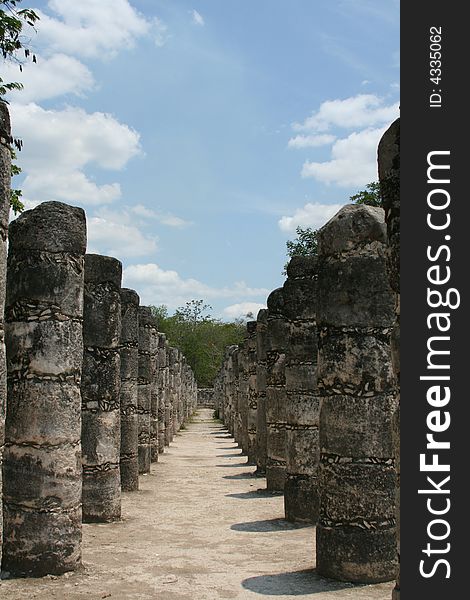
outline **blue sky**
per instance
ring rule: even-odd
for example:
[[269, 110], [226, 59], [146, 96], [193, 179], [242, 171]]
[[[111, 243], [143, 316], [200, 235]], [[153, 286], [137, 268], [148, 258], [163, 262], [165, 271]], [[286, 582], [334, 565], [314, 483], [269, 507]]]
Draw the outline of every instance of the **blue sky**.
[[36, 33], [31, 33], [31, 46], [37, 51], [38, 65], [27, 64], [21, 77], [15, 65], [3, 65], [4, 79], [24, 80], [25, 89], [10, 96], [14, 135], [23, 138], [24, 146], [18, 161], [24, 172], [16, 183], [22, 188], [28, 208], [47, 200], [57, 200], [84, 207], [88, 218], [89, 251], [117, 256], [124, 265], [124, 285], [137, 289], [143, 304], [167, 304], [171, 311], [191, 299], [205, 299], [217, 317], [229, 319], [263, 307], [270, 291], [282, 284], [286, 240], [295, 237], [295, 225], [320, 227], [357, 191], [376, 178], [375, 154], [380, 135], [398, 114], [399, 82], [399, 3], [395, 0], [256, 0], [52, 0], [26, 3], [41, 14]]

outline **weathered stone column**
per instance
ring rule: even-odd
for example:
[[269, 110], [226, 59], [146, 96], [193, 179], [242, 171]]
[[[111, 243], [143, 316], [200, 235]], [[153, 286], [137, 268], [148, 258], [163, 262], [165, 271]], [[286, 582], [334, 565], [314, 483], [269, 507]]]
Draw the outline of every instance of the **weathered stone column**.
[[386, 233], [383, 209], [363, 205], [346, 205], [319, 231], [319, 271], [317, 320], [319, 336], [318, 371], [318, 385], [321, 396], [320, 423], [320, 514], [317, 529], [317, 570], [319, 574], [336, 579], [364, 583], [386, 581], [396, 577], [395, 471], [392, 442], [392, 417], [396, 407], [395, 383], [391, 366], [390, 345], [395, 299], [389, 284], [385, 266]]
[[7, 391], [5, 346], [4, 341], [4, 317], [6, 282], [7, 239], [10, 204], [11, 170], [11, 158], [9, 146], [11, 133], [9, 113], [6, 103], [0, 101], [0, 566], [2, 557], [2, 532], [3, 528], [2, 489], [2, 465], [4, 445], [4, 436], [6, 401]]
[[159, 395], [158, 416], [158, 449], [159, 453], [164, 453], [166, 429], [166, 417], [167, 397], [168, 391], [166, 387], [165, 371], [167, 362], [166, 351], [166, 338], [165, 334], [160, 333], [158, 339], [158, 391]]
[[165, 446], [169, 446], [172, 440], [173, 430], [172, 400], [172, 378], [170, 366], [171, 360], [171, 348], [167, 339], [165, 342], [165, 357], [164, 380], [164, 384], [166, 392], [165, 399]]
[[[396, 317], [391, 342], [392, 364], [396, 379], [397, 408], [393, 422], [393, 440], [397, 474], [396, 485], [396, 498], [397, 538], [398, 562], [400, 557], [400, 391], [399, 387], [400, 377], [400, 122], [398, 118], [384, 134], [379, 144], [378, 151], [378, 165], [380, 184], [387, 228], [388, 247], [387, 252], [387, 264], [390, 284], [397, 297], [395, 313]], [[400, 600], [400, 572], [398, 564], [398, 571], [396, 585], [392, 595], [393, 600]]]
[[236, 442], [240, 445], [239, 441], [241, 434], [241, 417], [239, 407], [239, 376], [240, 354], [240, 347], [237, 345], [232, 354], [232, 361], [233, 389], [232, 395], [233, 417], [233, 436]]
[[256, 460], [258, 474], [263, 475], [266, 473], [267, 452], [267, 436], [266, 413], [266, 348], [267, 320], [268, 310], [262, 309], [258, 312], [257, 319], [256, 356], [256, 385], [257, 407], [256, 444], [257, 451]]
[[138, 452], [139, 464], [139, 474], [150, 473], [151, 457], [151, 405], [152, 383], [152, 360], [151, 356], [152, 334], [154, 327], [154, 319], [150, 307], [139, 306], [139, 357], [138, 380], [138, 408], [139, 438]]
[[286, 482], [284, 490], [285, 514], [288, 521], [308, 521], [317, 523], [319, 504], [317, 486], [317, 477], [319, 458], [319, 397], [316, 389], [317, 345], [316, 311], [317, 259], [312, 256], [296, 256], [291, 259], [287, 268], [288, 277], [283, 287], [285, 302], [285, 313], [290, 325], [289, 343], [286, 349], [286, 419], [287, 425]]
[[83, 518], [84, 522], [110, 522], [120, 519], [121, 513], [120, 455], [120, 434], [121, 430], [120, 415], [120, 354], [119, 349], [121, 330], [121, 291], [122, 263], [114, 258], [87, 253], [85, 257], [85, 283], [83, 333], [84, 353], [81, 388], [82, 400], [82, 412]]
[[84, 255], [86, 247], [86, 223], [84, 210], [55, 202], [48, 202], [25, 212], [10, 225], [5, 329], [6, 335], [8, 378], [8, 397], [6, 421], [6, 441], [3, 470], [4, 480], [4, 530], [3, 569], [14, 575], [25, 576], [42, 576], [46, 574], [58, 574], [77, 569], [81, 562], [81, 497], [82, 481], [81, 452], [80, 383], [83, 355], [82, 325], [83, 309]]
[[256, 456], [257, 452], [256, 441], [257, 415], [256, 367], [256, 351], [257, 321], [248, 321], [247, 326], [246, 353], [246, 359], [247, 395], [247, 447], [246, 451], [248, 458], [248, 464], [256, 464]]
[[157, 322], [155, 318], [154, 319], [151, 336], [151, 366], [152, 370], [151, 377], [151, 429], [150, 434], [151, 456], [151, 462], [158, 462], [159, 446], [158, 435], [159, 437], [159, 424], [158, 420], [160, 400], [160, 393], [158, 380], [159, 366], [158, 360], [159, 356], [158, 347], [158, 343], [159, 334], [157, 330]]
[[269, 295], [267, 302], [268, 308], [266, 346], [266, 413], [267, 435], [267, 454], [266, 477], [268, 490], [277, 491], [283, 491], [286, 477], [286, 399], [285, 376], [285, 357], [286, 348], [289, 342], [289, 324], [284, 314], [284, 296], [282, 288], [278, 288]]
[[123, 491], [138, 491], [138, 476], [139, 472], [138, 457], [138, 367], [139, 315], [139, 306], [140, 300], [138, 294], [133, 290], [123, 288], [121, 292], [121, 328], [120, 351], [121, 373], [120, 407], [121, 417], [121, 438], [120, 463], [121, 487]]
[[236, 391], [235, 380], [235, 360], [234, 355], [236, 354], [238, 347], [236, 344], [229, 347], [229, 353], [226, 376], [227, 400], [227, 409], [226, 424], [232, 436], [234, 436], [235, 428], [235, 403], [236, 399], [235, 395]]
[[238, 359], [239, 374], [238, 387], [238, 406], [240, 418], [240, 425], [239, 438], [236, 440], [242, 448], [244, 454], [248, 454], [248, 350], [247, 337], [239, 346]]

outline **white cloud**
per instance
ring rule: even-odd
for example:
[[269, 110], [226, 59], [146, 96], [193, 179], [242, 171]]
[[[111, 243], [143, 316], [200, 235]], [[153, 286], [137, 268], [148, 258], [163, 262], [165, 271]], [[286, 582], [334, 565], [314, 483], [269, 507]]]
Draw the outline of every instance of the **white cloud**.
[[148, 255], [157, 251], [157, 241], [155, 237], [150, 237], [146, 236], [134, 225], [121, 222], [97, 216], [87, 218], [88, 234], [88, 252], [100, 253], [105, 255], [114, 256], [118, 258], [129, 258]]
[[182, 228], [186, 227], [192, 224], [191, 222], [169, 213], [160, 213], [148, 208], [141, 204], [138, 204], [131, 207], [130, 210], [136, 215], [145, 219], [150, 219], [155, 220], [160, 223], [169, 227]]
[[55, 54], [48, 58], [43, 58], [39, 55], [37, 64], [26, 64], [21, 74], [13, 63], [5, 63], [3, 67], [5, 79], [17, 81], [24, 84], [24, 88], [19, 91], [11, 91], [10, 96], [12, 101], [26, 104], [32, 101], [39, 101], [56, 97], [65, 94], [81, 95], [95, 86], [93, 76], [88, 68], [75, 58], [62, 54]]
[[38, 29], [38, 41], [48, 46], [51, 51], [64, 53], [91, 58], [108, 58], [114, 56], [120, 49], [133, 47], [136, 38], [149, 34], [155, 29], [158, 33], [158, 28], [161, 22], [147, 19], [129, 4], [128, 0], [67, 0], [49, 0], [48, 7], [55, 15], [51, 17], [42, 11], [36, 10], [40, 17], [40, 25]]
[[288, 143], [288, 148], [296, 148], [317, 147], [330, 144], [334, 142], [336, 138], [335, 136], [330, 134], [325, 134], [317, 135], [298, 135], [290, 139]]
[[129, 265], [124, 271], [123, 275], [124, 285], [138, 290], [144, 304], [166, 304], [171, 309], [181, 306], [191, 299], [200, 298], [206, 301], [221, 298], [231, 298], [236, 302], [242, 301], [246, 298], [259, 297], [266, 298], [270, 290], [262, 288], [251, 288], [244, 282], [237, 282], [230, 287], [214, 288], [192, 278], [184, 279], [175, 270], [165, 270], [155, 263]]
[[121, 170], [131, 158], [141, 152], [139, 134], [110, 115], [98, 112], [89, 114], [78, 108], [67, 108], [63, 110], [46, 110], [32, 103], [27, 105], [11, 104], [11, 110], [15, 136], [23, 138], [26, 142], [19, 158], [19, 162], [26, 175], [23, 187], [23, 193], [33, 201], [42, 200], [58, 200], [93, 205], [112, 202], [121, 196], [120, 185], [115, 182], [98, 185], [83, 172], [84, 168], [90, 165], [112, 170]]
[[243, 302], [228, 306], [223, 309], [223, 314], [230, 319], [245, 318], [250, 312], [252, 315], [255, 320], [259, 310], [266, 308], [266, 304], [257, 303], [251, 302]]
[[317, 229], [323, 226], [343, 205], [341, 204], [332, 204], [308, 203], [303, 207], [295, 210], [294, 214], [291, 216], [284, 216], [279, 220], [278, 224], [281, 230], [285, 232], [291, 233], [295, 232], [297, 226], [304, 228], [309, 227]]
[[319, 109], [315, 112], [302, 123], [295, 123], [292, 128], [296, 131], [323, 132], [328, 130], [333, 126], [349, 129], [369, 127], [375, 126], [379, 124], [389, 123], [396, 118], [398, 110], [398, 102], [391, 105], [385, 105], [384, 99], [372, 94], [361, 94], [342, 100], [338, 99], [325, 101], [321, 104]]
[[204, 26], [205, 24], [204, 18], [202, 16], [197, 10], [193, 9], [191, 12], [193, 23], [199, 26]]
[[336, 141], [332, 148], [331, 160], [324, 162], [305, 162], [302, 171], [302, 177], [306, 178], [311, 177], [323, 183], [334, 184], [345, 187], [355, 186], [359, 187], [377, 179], [377, 147], [380, 139], [387, 127], [382, 127], [378, 129], [368, 129], [350, 134], [347, 138]]
[[155, 18], [153, 22], [153, 35], [156, 47], [163, 47], [171, 36], [169, 35], [167, 26], [160, 18]]

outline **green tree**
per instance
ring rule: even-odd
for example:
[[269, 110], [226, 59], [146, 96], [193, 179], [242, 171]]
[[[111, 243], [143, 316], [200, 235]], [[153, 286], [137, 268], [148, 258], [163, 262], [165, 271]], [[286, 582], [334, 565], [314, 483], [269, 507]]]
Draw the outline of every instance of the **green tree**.
[[[40, 17], [31, 9], [27, 8], [19, 9], [18, 6], [22, 0], [0, 0], [0, 48], [4, 61], [11, 61], [17, 64], [21, 72], [24, 62], [29, 59], [36, 64], [36, 57], [29, 48], [23, 34], [25, 26], [34, 27]], [[22, 140], [15, 138], [10, 138], [7, 142], [12, 158], [12, 164], [11, 173], [12, 177], [19, 174], [22, 170], [13, 162], [16, 158], [15, 149], [21, 150]], [[9, 91], [22, 89], [23, 85], [18, 82], [6, 82], [0, 75], [0, 101], [6, 102], [5, 96]], [[16, 214], [25, 209], [21, 200], [22, 192], [18, 189], [11, 189], [10, 196], [11, 207]]]
[[210, 387], [221, 364], [226, 346], [239, 343], [243, 339], [245, 332], [244, 324], [239, 321], [226, 323], [212, 317], [209, 311], [213, 309], [202, 300], [192, 300], [184, 306], [177, 309], [173, 315], [169, 316], [167, 307], [163, 305], [152, 307], [152, 312], [157, 319], [159, 332], [165, 333], [171, 346], [179, 348], [186, 358], [194, 373], [199, 387]]
[[350, 199], [352, 203], [361, 204], [366, 204], [371, 206], [382, 207], [382, 201], [380, 187], [380, 183], [377, 181], [367, 184], [365, 190], [360, 191], [354, 195], [351, 196]]

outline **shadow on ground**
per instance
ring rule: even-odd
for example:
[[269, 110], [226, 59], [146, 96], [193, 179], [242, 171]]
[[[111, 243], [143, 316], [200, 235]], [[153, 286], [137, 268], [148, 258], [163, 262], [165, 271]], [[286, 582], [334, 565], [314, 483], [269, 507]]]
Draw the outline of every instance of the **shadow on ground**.
[[[221, 464], [215, 465], [216, 467], [227, 468], [231, 468], [235, 467], [239, 468], [241, 467], [245, 467], [249, 464], [246, 462], [242, 462], [244, 463], [235, 463]], [[235, 455], [238, 456], [240, 455]]]
[[251, 490], [247, 492], [235, 493], [226, 494], [225, 496], [235, 498], [241, 499], [245, 499], [250, 500], [248, 499], [263, 498], [270, 498], [277, 495], [282, 495], [282, 492], [272, 492], [265, 489], [260, 488], [256, 490]]
[[[254, 477], [254, 473], [252, 472], [244, 472], [246, 473], [242, 473], [231, 475], [226, 475], [222, 477], [225, 479], [237, 480], [244, 479], [250, 479]], [[246, 467], [246, 464], [242, 465]]]
[[242, 581], [242, 586], [246, 589], [259, 594], [275, 596], [296, 596], [309, 595], [334, 591], [355, 587], [353, 584], [334, 581], [322, 578], [317, 574], [315, 570], [304, 570], [295, 572], [287, 572], [271, 575], [265, 575], [248, 578]]
[[269, 532], [288, 531], [308, 527], [315, 527], [310, 523], [293, 523], [289, 522], [284, 519], [278, 519], [271, 519], [248, 522], [236, 523], [231, 526], [232, 530], [244, 532]]

